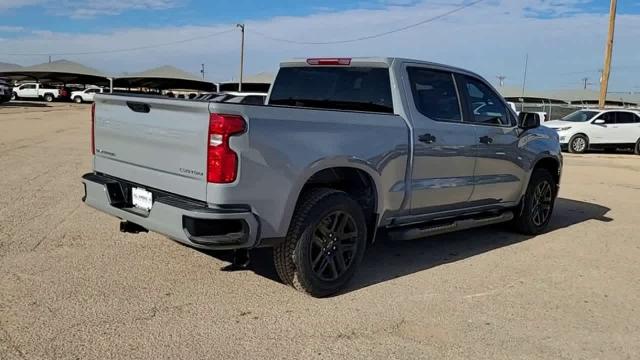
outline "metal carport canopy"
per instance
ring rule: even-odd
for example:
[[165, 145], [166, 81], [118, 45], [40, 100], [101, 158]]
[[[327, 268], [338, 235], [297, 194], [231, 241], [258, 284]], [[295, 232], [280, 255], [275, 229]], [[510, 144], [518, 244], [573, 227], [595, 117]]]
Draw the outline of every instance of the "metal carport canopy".
[[8, 78], [13, 80], [20, 81], [57, 82], [65, 84], [90, 84], [104, 86], [110, 86], [110, 77], [97, 70], [78, 63], [66, 60], [58, 60], [52, 62], [10, 70], [0, 71], [0, 77]]
[[137, 73], [119, 76], [114, 80], [114, 87], [119, 88], [145, 88], [163, 90], [171, 89], [174, 90], [188, 90], [215, 91], [215, 84], [205, 81], [192, 74], [181, 70], [172, 66], [168, 65]]

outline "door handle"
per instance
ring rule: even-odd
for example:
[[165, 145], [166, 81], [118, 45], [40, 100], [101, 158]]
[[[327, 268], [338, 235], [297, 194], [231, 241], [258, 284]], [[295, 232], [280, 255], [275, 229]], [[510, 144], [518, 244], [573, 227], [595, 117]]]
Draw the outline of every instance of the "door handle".
[[485, 144], [491, 144], [493, 143], [493, 139], [491, 137], [487, 136], [484, 136], [479, 138], [480, 143]]
[[420, 136], [419, 136], [418, 140], [426, 144], [431, 144], [435, 142], [436, 141], [436, 137], [432, 135], [427, 133]]

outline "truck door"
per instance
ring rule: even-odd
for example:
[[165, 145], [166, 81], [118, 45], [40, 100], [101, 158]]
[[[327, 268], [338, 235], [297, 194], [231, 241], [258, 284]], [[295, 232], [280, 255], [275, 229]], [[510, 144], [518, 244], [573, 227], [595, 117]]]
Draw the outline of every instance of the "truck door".
[[414, 129], [413, 139], [414, 149], [410, 194], [412, 212], [419, 214], [454, 210], [467, 207], [473, 188], [473, 176], [475, 164], [475, 153], [476, 135], [473, 127], [463, 123], [463, 110], [455, 78], [451, 72], [427, 66], [408, 64], [406, 68], [407, 78], [405, 82], [409, 113]]
[[36, 84], [24, 84], [26, 85], [22, 85], [19, 89], [20, 90], [18, 94], [19, 96], [27, 98], [33, 98], [38, 97], [37, 86]]
[[474, 177], [475, 186], [470, 201], [479, 205], [491, 205], [497, 203], [518, 202], [526, 175], [522, 165], [526, 159], [519, 146], [519, 135], [517, 127], [517, 120], [500, 96], [489, 86], [485, 82], [470, 76], [458, 75], [459, 80], [469, 116], [466, 122], [472, 124], [476, 132], [475, 146], [477, 150], [477, 156]]

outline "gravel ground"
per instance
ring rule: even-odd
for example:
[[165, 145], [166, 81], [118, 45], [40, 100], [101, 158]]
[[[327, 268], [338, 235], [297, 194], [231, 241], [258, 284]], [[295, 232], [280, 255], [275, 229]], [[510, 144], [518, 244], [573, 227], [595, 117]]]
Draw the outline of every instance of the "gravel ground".
[[349, 291], [323, 301], [306, 297], [278, 283], [268, 250], [257, 253], [250, 271], [228, 273], [219, 270], [226, 265], [227, 254], [198, 252], [155, 234], [125, 235], [117, 232], [118, 220], [83, 206], [80, 176], [90, 170], [89, 135], [89, 106], [26, 103], [0, 106], [0, 359], [221, 358], [301, 359], [332, 358], [600, 359], [638, 359], [640, 351], [640, 157], [624, 154], [591, 154], [584, 156], [567, 156], [561, 192], [549, 234], [531, 238], [511, 234], [499, 226], [399, 244], [380, 241], [371, 248]]

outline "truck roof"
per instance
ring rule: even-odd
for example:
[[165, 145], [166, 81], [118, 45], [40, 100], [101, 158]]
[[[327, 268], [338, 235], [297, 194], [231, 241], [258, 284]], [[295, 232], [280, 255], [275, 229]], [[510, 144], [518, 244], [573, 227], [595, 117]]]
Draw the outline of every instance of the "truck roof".
[[350, 64], [345, 66], [358, 66], [381, 67], [391, 67], [395, 62], [406, 63], [411, 63], [431, 66], [454, 72], [473, 74], [474, 76], [480, 76], [468, 70], [444, 64], [420, 60], [396, 57], [354, 57], [350, 58], [346, 57], [327, 57], [325, 58], [295, 58], [281, 62], [280, 67], [290, 67], [319, 66], [317, 65], [312, 65], [307, 62], [310, 60], [350, 60]]

